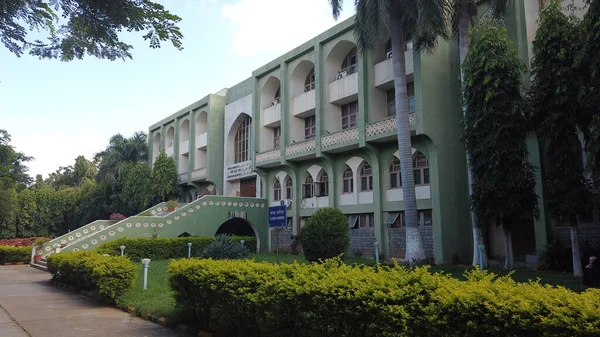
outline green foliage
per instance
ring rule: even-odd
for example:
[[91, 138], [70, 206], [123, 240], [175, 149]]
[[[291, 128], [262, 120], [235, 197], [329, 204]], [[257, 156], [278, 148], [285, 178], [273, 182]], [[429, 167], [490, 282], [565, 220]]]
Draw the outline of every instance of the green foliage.
[[584, 110], [579, 99], [581, 85], [577, 61], [577, 54], [581, 43], [579, 23], [576, 19], [567, 17], [563, 12], [559, 3], [552, 3], [540, 12], [540, 21], [533, 46], [534, 57], [532, 63], [532, 72], [533, 81], [529, 94], [529, 105], [532, 121], [546, 149], [547, 159], [545, 164], [547, 184], [545, 184], [549, 213], [552, 218], [570, 221], [573, 226], [577, 223], [576, 216], [590, 211], [592, 197], [589, 184], [585, 175], [581, 154], [581, 146], [578, 133], [587, 127], [583, 114]]
[[152, 215], [151, 211], [146, 210], [146, 211], [143, 212], [138, 215], [140, 216], [152, 216]]
[[179, 177], [173, 157], [167, 156], [163, 149], [156, 160], [152, 172], [152, 176], [155, 186], [155, 194], [158, 202], [166, 201], [172, 199], [176, 199], [181, 193], [179, 186]]
[[147, 209], [150, 205], [154, 198], [154, 188], [151, 171], [147, 163], [138, 162], [136, 163], [126, 163], [124, 166], [122, 178], [122, 189], [119, 197], [121, 200], [122, 210], [126, 214], [135, 214], [142, 210]]
[[177, 200], [170, 200], [167, 202], [167, 206], [170, 208], [174, 208], [177, 207]]
[[33, 159], [18, 151], [10, 144], [11, 138], [6, 130], [0, 129], [0, 235], [9, 238], [14, 231], [14, 218], [17, 213], [16, 208], [18, 204], [18, 198], [17, 193], [25, 188], [27, 184], [31, 183], [32, 179], [27, 173], [28, 169], [24, 164]]
[[129, 139], [120, 134], [116, 134], [112, 136], [106, 149], [95, 155], [95, 160], [99, 162], [98, 181], [101, 182], [113, 183], [121, 179], [126, 163], [146, 163], [148, 157], [148, 153], [146, 141], [147, 135], [143, 132], [135, 132]]
[[215, 237], [212, 241], [203, 251], [201, 255], [202, 258], [209, 258], [217, 260], [228, 259], [241, 259], [246, 257], [249, 253], [247, 249], [238, 241], [233, 239], [225, 234], [220, 234]]
[[51, 239], [46, 237], [41, 237], [34, 240], [34, 246], [35, 244], [38, 248], [39, 247], [48, 242], [52, 240]]
[[189, 313], [188, 320], [220, 335], [233, 336], [331, 336], [333, 331], [335, 336], [568, 336], [590, 336], [600, 333], [600, 312], [596, 305], [600, 299], [600, 291], [588, 291], [579, 295], [563, 288], [555, 288], [534, 283], [517, 283], [508, 277], [499, 278], [485, 272], [471, 271], [464, 282], [439, 274], [430, 274], [426, 268], [408, 269], [401, 267], [360, 268], [344, 265], [338, 260], [329, 260], [323, 264], [273, 264], [244, 261], [178, 260], [169, 265], [170, 284], [175, 293], [177, 303], [184, 313]]
[[348, 248], [349, 242], [349, 230], [348, 221], [345, 215], [337, 209], [333, 208], [322, 208], [312, 215], [305, 226], [301, 229], [302, 244], [305, 256], [310, 261], [316, 261], [320, 259], [326, 259], [338, 256], [345, 253]]
[[83, 290], [96, 290], [101, 295], [114, 299], [133, 287], [137, 276], [137, 270], [135, 264], [124, 257], [108, 257], [92, 252], [69, 252], [49, 255], [47, 263], [48, 268], [54, 279]]
[[[143, 258], [149, 258], [153, 260], [161, 260], [175, 258], [187, 257], [188, 248], [187, 243], [192, 242], [192, 256], [200, 256], [206, 247], [210, 245], [213, 240], [211, 237], [191, 236], [193, 237], [171, 238], [159, 238], [153, 239], [139, 238], [135, 239], [125, 238], [120, 238], [103, 244], [95, 250], [97, 253], [102, 254], [116, 255], [120, 254], [120, 246], [125, 246], [125, 255], [133, 261], [139, 261]], [[245, 240], [245, 247], [251, 251], [256, 251], [256, 240], [252, 237], [235, 237], [230, 237], [236, 244], [240, 245], [239, 240]]]
[[523, 101], [521, 94], [521, 78], [524, 68], [517, 55], [504, 27], [484, 23], [473, 27], [470, 36], [470, 50], [463, 64], [464, 79], [462, 88], [466, 106], [463, 124], [465, 129], [462, 137], [469, 153], [474, 182], [471, 205], [480, 223], [511, 226], [513, 222], [528, 221], [539, 215], [535, 190], [534, 168], [527, 160], [528, 154], [525, 141], [529, 130], [526, 120], [522, 113]]
[[[70, 61], [74, 59], [82, 59], [86, 54], [97, 58], [113, 60], [131, 58], [132, 46], [119, 40], [120, 31], [145, 32], [144, 39], [149, 41], [151, 48], [159, 48], [161, 41], [170, 41], [178, 49], [182, 49], [181, 41], [183, 37], [176, 24], [182, 19], [164, 9], [161, 4], [149, 1], [112, 0], [107, 3], [103, 2], [82, 0], [70, 1], [54, 1], [13, 0], [4, 2], [0, 16], [0, 39], [8, 50], [20, 57], [27, 48], [30, 54], [43, 58], [57, 58], [63, 61]], [[48, 34], [47, 41], [27, 39], [27, 30], [36, 31], [43, 31]]]
[[29, 263], [31, 256], [31, 247], [20, 247], [4, 246], [0, 246], [0, 264], [7, 263], [13, 263], [18, 262]]

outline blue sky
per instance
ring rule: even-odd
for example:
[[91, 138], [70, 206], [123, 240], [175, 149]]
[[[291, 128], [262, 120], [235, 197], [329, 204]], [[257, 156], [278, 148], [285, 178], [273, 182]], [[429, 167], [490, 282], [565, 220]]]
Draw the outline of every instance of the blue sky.
[[[45, 177], [59, 167], [73, 164], [76, 156], [83, 155], [89, 159], [104, 148], [113, 134], [120, 133], [127, 136], [138, 130], [146, 132], [150, 125], [205, 96], [231, 86], [250, 76], [252, 71], [336, 24], [332, 18], [328, 0], [305, 0], [301, 1], [279, 0], [157, 0], [172, 12], [182, 17], [181, 28], [184, 35], [184, 50], [180, 52], [167, 43], [159, 50], [152, 50], [139, 34], [123, 34], [123, 39], [134, 46], [133, 60], [111, 62], [90, 57], [66, 63], [55, 60], [43, 60], [27, 55], [17, 58], [0, 45], [0, 128], [8, 131], [17, 150], [35, 158], [29, 165], [31, 177], [41, 173]], [[338, 22], [353, 14], [352, 0], [345, 0], [344, 13]]]

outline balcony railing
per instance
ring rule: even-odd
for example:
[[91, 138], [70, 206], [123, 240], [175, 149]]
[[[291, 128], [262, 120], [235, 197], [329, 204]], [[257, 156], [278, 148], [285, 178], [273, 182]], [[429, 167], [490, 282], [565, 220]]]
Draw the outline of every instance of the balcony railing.
[[[393, 84], [393, 73], [392, 58], [389, 58], [376, 64], [375, 63], [374, 72], [375, 73], [374, 80], [375, 86], [379, 87], [388, 84]], [[406, 75], [410, 74], [414, 72], [413, 57], [413, 50], [411, 49], [405, 52]]]
[[185, 182], [188, 180], [188, 172], [183, 172], [185, 173], [180, 173], [179, 176], [180, 181]]
[[332, 134], [326, 135], [321, 138], [321, 147], [328, 147], [336, 145], [351, 142], [359, 139], [359, 133], [358, 128], [351, 128], [353, 129], [348, 129], [337, 132]]
[[311, 90], [293, 98], [292, 103], [292, 112], [294, 116], [302, 116], [302, 114], [311, 111], [315, 109], [315, 90]]
[[167, 147], [165, 150], [167, 156], [173, 156], [173, 147], [171, 146], [172, 147]]
[[346, 75], [335, 81], [329, 84], [329, 88], [330, 100], [331, 103], [340, 103], [358, 94], [358, 73], [354, 73]]
[[[386, 133], [391, 132], [396, 130], [396, 116], [390, 117], [385, 119], [370, 123], [366, 125], [366, 136], [369, 137], [375, 136]], [[416, 123], [416, 116], [414, 112], [409, 114], [409, 119], [410, 127], [413, 128]]]
[[259, 153], [256, 156], [256, 163], [258, 164], [271, 161], [276, 160], [281, 158], [281, 154], [280, 149], [272, 149], [274, 150], [270, 150]]
[[298, 142], [288, 145], [285, 150], [286, 156], [291, 156], [297, 154], [313, 151], [316, 149], [316, 141], [313, 137], [313, 139], [306, 140], [301, 142]]
[[265, 109], [262, 112], [261, 121], [262, 119], [263, 126], [274, 126], [279, 122], [281, 121], [281, 105], [282, 104], [278, 103]]
[[189, 140], [185, 140], [180, 142], [179, 151], [181, 155], [188, 154], [189, 152]]
[[196, 140], [195, 144], [196, 148], [201, 149], [206, 148], [207, 144], [207, 134], [206, 132], [196, 136]]
[[191, 176], [192, 179], [198, 179], [206, 177], [207, 170], [205, 166], [204, 168], [200, 168], [196, 170], [192, 171]]

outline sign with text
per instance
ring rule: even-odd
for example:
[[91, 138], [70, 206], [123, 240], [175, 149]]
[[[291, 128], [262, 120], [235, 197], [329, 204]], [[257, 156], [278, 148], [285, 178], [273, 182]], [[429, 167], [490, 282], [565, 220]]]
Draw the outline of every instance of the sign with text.
[[237, 163], [233, 165], [227, 167], [226, 176], [227, 179], [234, 179], [249, 175], [253, 172], [252, 161], [244, 161], [246, 162]]
[[272, 206], [268, 207], [268, 228], [278, 228], [287, 226], [286, 219], [287, 221], [286, 206], [282, 205], [283, 206]]

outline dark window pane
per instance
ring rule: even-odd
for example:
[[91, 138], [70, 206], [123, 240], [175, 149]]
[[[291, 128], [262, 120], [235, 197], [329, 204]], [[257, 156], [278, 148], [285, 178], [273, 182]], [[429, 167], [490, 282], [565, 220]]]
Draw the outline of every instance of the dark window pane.
[[429, 170], [428, 168], [427, 168], [423, 170], [424, 174], [424, 184], [428, 184], [430, 183]]
[[415, 185], [420, 185], [421, 183], [421, 171], [419, 170], [414, 170], [414, 179]]

